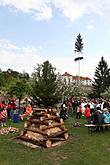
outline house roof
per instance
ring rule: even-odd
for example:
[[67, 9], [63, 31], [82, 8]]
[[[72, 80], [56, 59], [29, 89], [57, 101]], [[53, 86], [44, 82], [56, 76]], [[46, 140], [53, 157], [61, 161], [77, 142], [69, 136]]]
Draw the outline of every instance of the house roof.
[[61, 76], [68, 76], [68, 77], [72, 76], [73, 78], [73, 75], [72, 75], [67, 72], [66, 72]]
[[66, 76], [71, 77], [72, 76], [72, 79], [75, 80], [93, 80], [91, 78], [87, 77], [78, 76], [74, 76], [72, 75], [67, 72], [66, 72], [61, 76]]

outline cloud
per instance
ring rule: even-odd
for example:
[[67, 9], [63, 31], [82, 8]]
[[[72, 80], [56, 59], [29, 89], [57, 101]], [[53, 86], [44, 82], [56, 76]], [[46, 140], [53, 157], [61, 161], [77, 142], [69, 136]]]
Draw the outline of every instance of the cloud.
[[8, 68], [19, 71], [20, 72], [22, 72], [24, 70], [29, 73], [32, 73], [34, 71], [34, 67], [37, 66], [38, 63], [42, 63], [44, 60], [42, 56], [41, 58], [39, 51], [39, 47], [38, 49], [33, 46], [24, 46], [20, 47], [10, 41], [5, 39], [1, 39], [0, 42], [0, 66], [2, 70], [7, 70]]
[[0, 66], [1, 70], [7, 70], [8, 68], [21, 72], [25, 71], [30, 74], [34, 71], [34, 67], [37, 67], [37, 64], [42, 64], [44, 61], [49, 60], [49, 61], [52, 65], [54, 67], [57, 69], [57, 72], [63, 73], [66, 71], [70, 72], [68, 73], [76, 74], [76, 70], [75, 67], [74, 60], [71, 56], [71, 58], [66, 57], [59, 55], [61, 56], [56, 56], [56, 58], [55, 58], [51, 56], [50, 57], [48, 56], [43, 57], [41, 54], [42, 48], [43, 47], [39, 46], [37, 48], [32, 45], [33, 46], [18, 46], [17, 44], [13, 43], [9, 40], [5, 39], [0, 39]]
[[[42, 64], [44, 61], [49, 60], [53, 67], [56, 67], [57, 71], [63, 74], [64, 72], [68, 72], [71, 74], [76, 75], [77, 73], [77, 65], [74, 61], [74, 58], [72, 57], [68, 58], [68, 56], [64, 56], [62, 55], [54, 57], [50, 56], [43, 57], [39, 51], [41, 50], [41, 45], [40, 48], [38, 46], [37, 48], [32, 45], [33, 46], [19, 46], [14, 43], [13, 44], [10, 40], [4, 39], [0, 39], [0, 68], [3, 70], [7, 70], [8, 68], [21, 72], [25, 71], [30, 74], [34, 71], [34, 67], [37, 67], [37, 64]], [[83, 68], [84, 69], [80, 72], [83, 73], [86, 71], [86, 67], [85, 69]], [[90, 74], [92, 72], [89, 72], [89, 76]]]
[[52, 10], [53, 12], [53, 7], [57, 9], [66, 17], [72, 21], [74, 21], [80, 17], [86, 14], [97, 14], [104, 17], [105, 16], [110, 17], [110, 13], [109, 11], [110, 5], [110, 1], [108, 0], [70, 0], [0, 0], [0, 5], [3, 6], [8, 6], [11, 11], [21, 11], [24, 13], [30, 13], [34, 19], [39, 20], [47, 20], [51, 19], [53, 15]]
[[109, 1], [104, 1], [105, 3], [102, 2], [102, 0], [83, 0], [85, 1], [81, 0], [53, 0], [53, 2], [56, 7], [57, 8], [62, 12], [64, 16], [68, 17], [71, 21], [74, 21], [85, 14], [97, 14], [101, 16], [105, 14], [107, 14], [110, 12], [103, 12], [108, 8], [108, 4], [110, 8], [110, 4]]
[[[14, 43], [11, 42], [11, 41], [4, 39], [0, 39], [0, 66], [1, 70], [7, 70], [8, 68], [21, 72], [25, 71], [30, 74], [34, 71], [34, 67], [37, 67], [37, 64], [42, 64], [44, 61], [49, 60], [53, 67], [56, 67], [58, 73], [59, 71], [62, 75], [65, 72], [67, 72], [73, 75], [77, 75], [78, 73], [78, 63], [74, 61], [74, 59], [72, 56], [68, 58], [68, 54], [67, 56], [59, 55], [59, 56], [57, 55], [53, 57], [52, 56], [44, 57], [41, 54], [41, 46], [36, 48], [37, 47], [31, 46], [19, 46]], [[102, 55], [108, 64], [110, 68], [110, 64], [109, 55], [106, 55], [106, 56], [100, 52], [96, 52], [96, 53], [94, 56], [94, 57], [90, 54], [89, 56], [85, 56], [84, 58], [85, 59], [81, 61], [80, 66], [80, 75], [88, 77], [93, 78], [95, 71], [95, 69], [101, 59]]]
[[50, 6], [50, 0], [0, 0], [0, 5], [3, 6], [7, 6], [12, 9], [10, 10], [13, 11], [11, 10], [18, 11], [16, 10], [21, 11], [24, 13], [29, 13], [35, 18], [33, 19], [42, 20], [47, 20], [51, 18], [52, 16], [52, 10]]

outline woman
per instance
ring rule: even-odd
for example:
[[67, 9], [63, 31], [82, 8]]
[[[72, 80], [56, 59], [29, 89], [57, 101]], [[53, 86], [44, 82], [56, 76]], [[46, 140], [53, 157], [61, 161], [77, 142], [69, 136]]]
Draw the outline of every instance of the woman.
[[84, 115], [86, 118], [89, 125], [91, 122], [91, 120], [90, 115], [91, 117], [90, 110], [90, 105], [88, 103], [86, 106], [85, 104], [85, 110]]

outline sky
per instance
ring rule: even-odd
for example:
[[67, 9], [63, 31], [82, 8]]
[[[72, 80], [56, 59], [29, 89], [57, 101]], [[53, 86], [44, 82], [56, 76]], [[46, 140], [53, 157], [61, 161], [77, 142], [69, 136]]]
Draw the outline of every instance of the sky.
[[0, 66], [1, 70], [6, 70], [9, 68], [21, 72], [26, 72], [30, 74], [33, 72], [35, 67], [37, 67], [37, 64], [42, 64], [44, 61], [49, 60], [53, 67], [56, 67], [57, 71], [61, 73], [67, 72], [73, 75], [78, 75], [78, 63], [73, 60], [78, 56], [74, 53], [76, 38], [80, 32], [84, 45], [83, 50], [83, 54], [81, 54], [84, 58], [80, 63], [80, 75], [92, 78], [94, 77], [95, 69], [103, 56], [109, 67], [110, 67], [110, 4], [110, 0], [0, 0]]

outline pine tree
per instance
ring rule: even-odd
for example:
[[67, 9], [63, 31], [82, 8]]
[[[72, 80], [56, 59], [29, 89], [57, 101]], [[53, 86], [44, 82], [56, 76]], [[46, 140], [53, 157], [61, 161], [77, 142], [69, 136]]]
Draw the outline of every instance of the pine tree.
[[73, 51], [80, 53], [82, 53], [83, 48], [83, 44], [82, 39], [80, 33], [79, 33], [76, 39], [75, 46], [75, 50]]
[[54, 104], [58, 103], [59, 99], [60, 99], [60, 95], [58, 90], [58, 86], [56, 78], [55, 69], [49, 62], [50, 61], [45, 61], [43, 64], [39, 65], [38, 66], [33, 74], [32, 79], [33, 77], [33, 97], [37, 100], [38, 104], [41, 104], [46, 107], [56, 105]]
[[80, 33], [79, 33], [76, 39], [75, 45], [75, 49], [74, 52], [79, 54], [78, 55], [74, 60], [77, 62], [78, 62], [78, 70], [79, 82], [79, 86], [80, 84], [80, 60], [81, 60], [84, 58], [79, 55], [82, 53], [83, 48], [83, 44], [82, 39]]
[[108, 68], [108, 64], [107, 63], [104, 59], [105, 58], [101, 57], [101, 60], [96, 68], [95, 72], [93, 86], [94, 92], [98, 98], [99, 96], [100, 98], [101, 93], [103, 93], [110, 85], [110, 68]]

